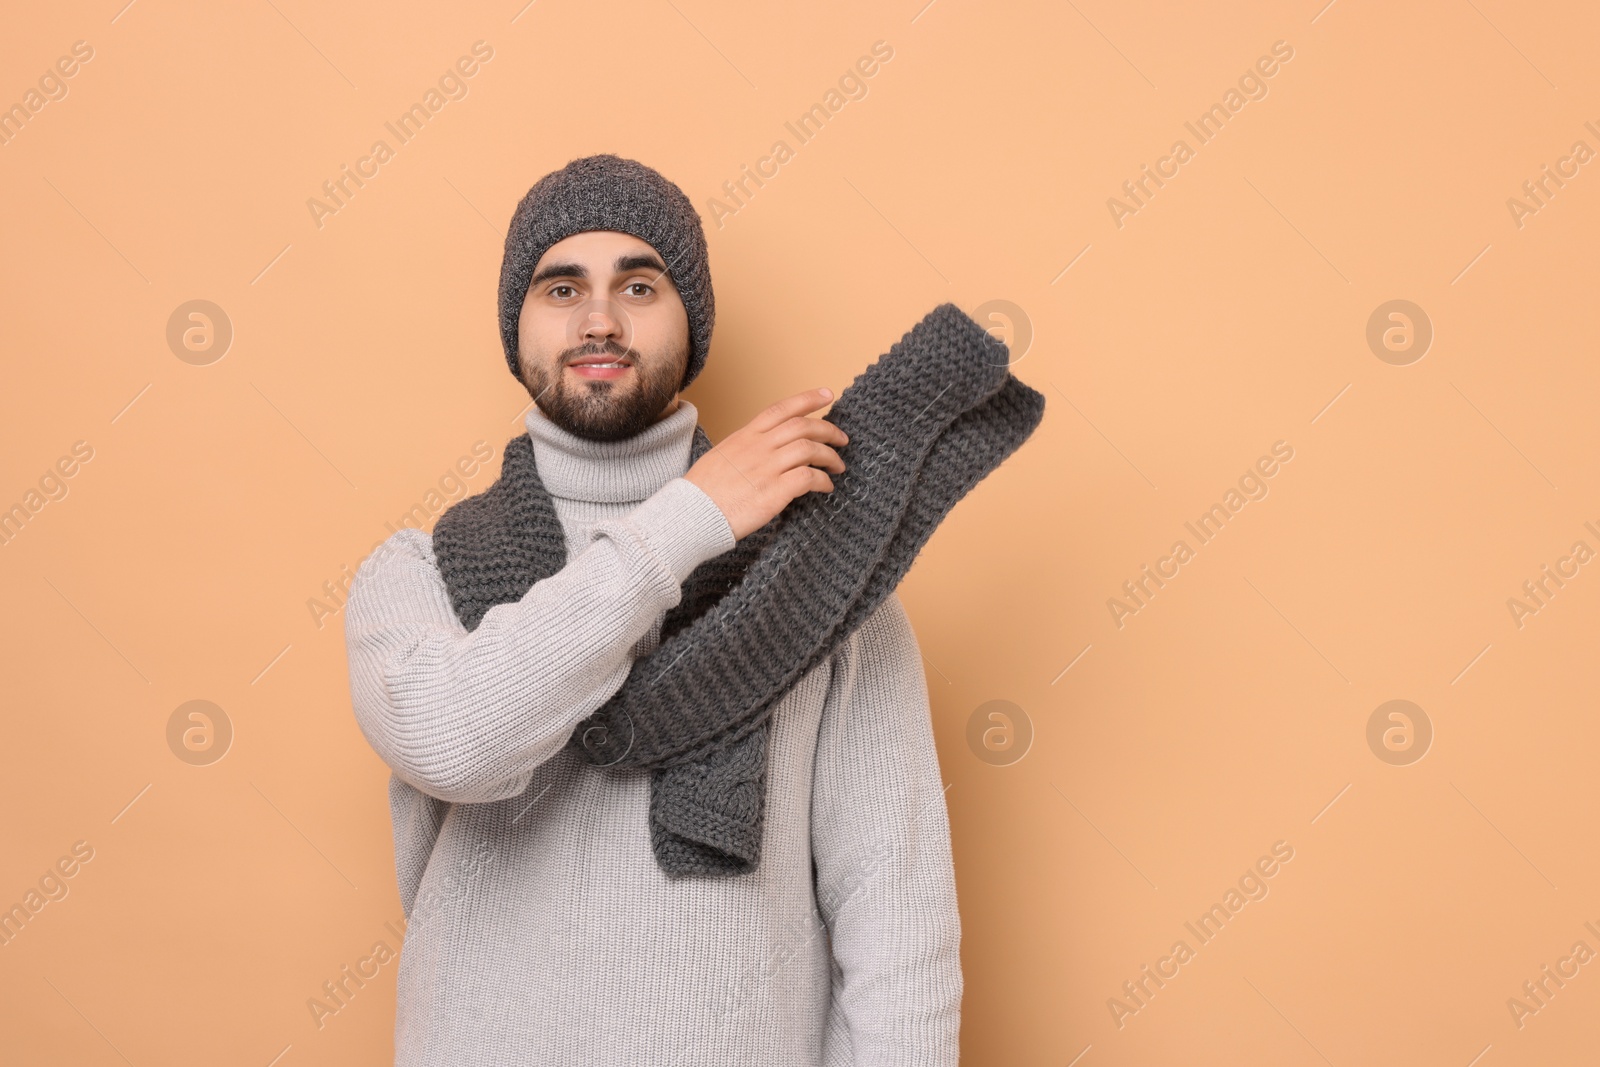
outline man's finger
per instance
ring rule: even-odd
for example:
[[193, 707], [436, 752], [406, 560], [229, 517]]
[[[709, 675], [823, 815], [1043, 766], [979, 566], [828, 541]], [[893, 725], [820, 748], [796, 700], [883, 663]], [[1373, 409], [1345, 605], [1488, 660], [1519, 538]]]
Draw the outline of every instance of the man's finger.
[[760, 431], [766, 431], [793, 417], [819, 409], [832, 399], [832, 393], [826, 386], [793, 395], [777, 402], [765, 409], [752, 420], [750, 425]]

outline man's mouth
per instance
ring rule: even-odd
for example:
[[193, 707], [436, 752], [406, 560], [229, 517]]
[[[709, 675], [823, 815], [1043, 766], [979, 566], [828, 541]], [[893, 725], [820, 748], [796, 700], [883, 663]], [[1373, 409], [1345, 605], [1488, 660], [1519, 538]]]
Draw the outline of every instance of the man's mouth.
[[633, 365], [629, 359], [618, 359], [608, 356], [586, 356], [572, 362], [569, 367], [582, 377], [593, 379], [610, 379], [622, 377]]

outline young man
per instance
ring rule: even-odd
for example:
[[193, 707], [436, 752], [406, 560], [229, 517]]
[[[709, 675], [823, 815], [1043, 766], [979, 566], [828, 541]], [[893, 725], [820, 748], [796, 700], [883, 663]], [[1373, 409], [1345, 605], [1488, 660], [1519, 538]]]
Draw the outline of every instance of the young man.
[[345, 612], [351, 688], [359, 728], [392, 771], [389, 789], [401, 899], [408, 921], [397, 979], [397, 1067], [518, 1064], [956, 1065], [962, 977], [949, 829], [919, 648], [903, 607], [892, 592], [835, 652], [786, 691], [771, 713], [760, 863], [732, 877], [669, 876], [651, 850], [651, 774], [592, 765], [567, 746], [575, 727], [620, 689], [636, 659], [658, 648], [663, 616], [680, 601], [685, 579], [810, 492], [831, 492], [845, 432], [813, 414], [831, 399], [820, 387], [777, 402], [690, 465], [697, 408], [677, 396], [703, 368], [715, 317], [700, 216], [678, 187], [647, 166], [608, 155], [575, 160], [537, 183], [515, 210], [499, 285], [501, 334], [509, 366], [536, 401], [524, 420], [538, 471], [563, 532], [566, 564], [515, 600], [492, 606], [470, 632], [458, 618], [429, 533], [402, 528], [360, 566]]

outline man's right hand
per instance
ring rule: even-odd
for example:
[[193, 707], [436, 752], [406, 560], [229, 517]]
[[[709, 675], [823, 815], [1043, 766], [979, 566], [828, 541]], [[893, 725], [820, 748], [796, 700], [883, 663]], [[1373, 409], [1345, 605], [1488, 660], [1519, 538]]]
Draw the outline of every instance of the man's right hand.
[[848, 436], [831, 422], [807, 414], [825, 406], [833, 397], [826, 387], [795, 394], [766, 408], [745, 426], [729, 435], [690, 467], [683, 477], [703, 490], [720, 507], [737, 541], [765, 525], [795, 498], [809, 491], [833, 492], [833, 482], [825, 470], [842, 473], [846, 466], [832, 445], [841, 447], [848, 443]]

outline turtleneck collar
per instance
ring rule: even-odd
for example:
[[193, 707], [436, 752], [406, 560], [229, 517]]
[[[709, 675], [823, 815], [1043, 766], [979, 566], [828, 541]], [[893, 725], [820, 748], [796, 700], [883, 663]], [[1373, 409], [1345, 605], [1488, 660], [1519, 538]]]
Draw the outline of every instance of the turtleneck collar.
[[694, 429], [699, 420], [695, 405], [680, 398], [677, 409], [632, 437], [617, 441], [593, 441], [576, 435], [551, 421], [535, 404], [524, 417], [540, 479], [552, 497], [599, 503], [644, 501], [672, 479], [683, 475], [689, 466]]

